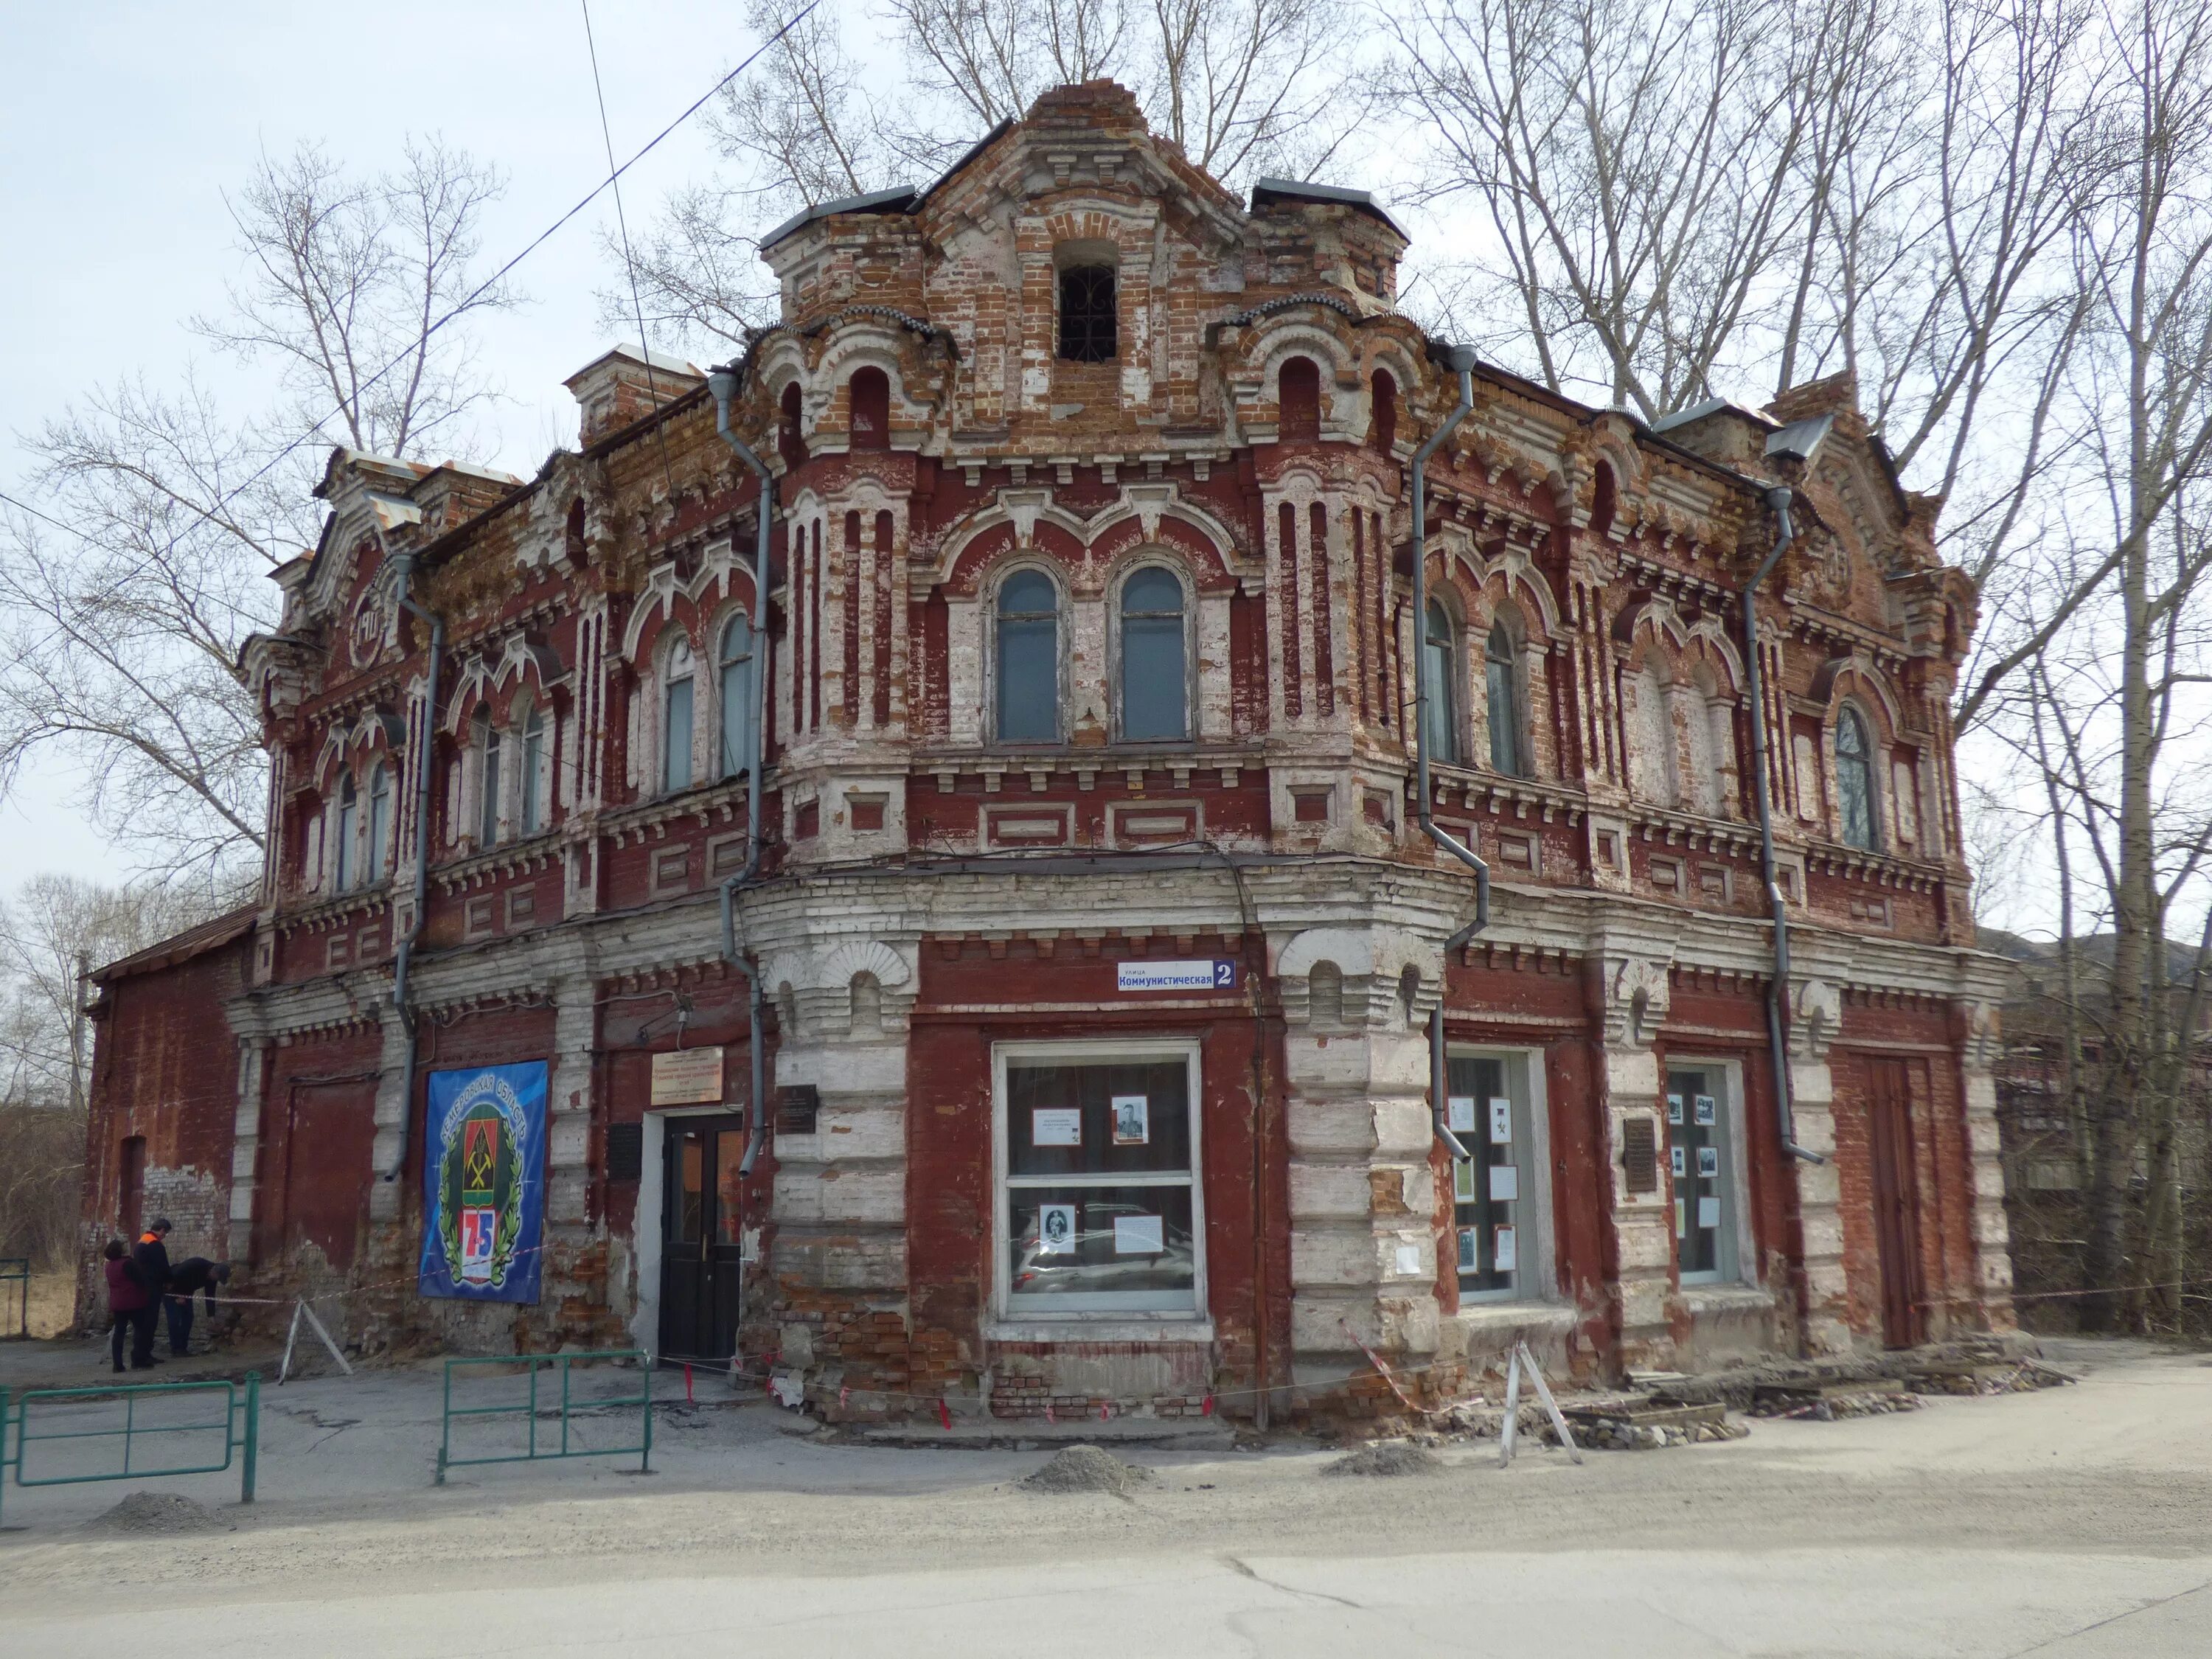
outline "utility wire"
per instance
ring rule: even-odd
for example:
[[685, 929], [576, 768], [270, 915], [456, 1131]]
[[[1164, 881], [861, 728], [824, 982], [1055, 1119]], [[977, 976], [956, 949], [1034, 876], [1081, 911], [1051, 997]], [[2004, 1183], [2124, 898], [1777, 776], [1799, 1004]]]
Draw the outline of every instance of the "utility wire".
[[[649, 395], [656, 410], [660, 406], [655, 368], [642, 313], [636, 272], [618, 180], [620, 170], [616, 167], [610, 127], [587, 0], [580, 0], [593, 78], [620, 237], [639, 334], [640, 350], [644, 358]], [[665, 422], [658, 428], [659, 445], [664, 471], [664, 478], [672, 507], [676, 492], [667, 448], [666, 427]]]
[[[430, 325], [417, 340], [355, 389], [356, 398], [374, 387], [423, 348], [433, 336], [466, 310], [605, 191], [617, 185], [620, 177], [638, 163], [817, 8], [822, 0], [812, 0], [692, 103], [618, 167], [611, 164], [611, 173], [456, 305]], [[258, 471], [219, 498], [209, 510], [194, 513], [198, 519], [213, 518], [301, 447], [322, 435], [324, 423], [344, 411], [343, 402], [267, 460]], [[34, 508], [30, 508], [12, 495], [1, 497], [95, 546], [95, 539]], [[184, 532], [179, 532], [164, 552], [173, 549]]]

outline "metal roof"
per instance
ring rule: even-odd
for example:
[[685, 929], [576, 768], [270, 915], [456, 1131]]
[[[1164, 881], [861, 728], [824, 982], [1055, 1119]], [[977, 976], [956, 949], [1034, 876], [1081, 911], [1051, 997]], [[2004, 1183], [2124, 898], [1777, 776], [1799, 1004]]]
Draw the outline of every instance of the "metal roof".
[[1370, 192], [1343, 187], [1263, 177], [1255, 181], [1251, 190], [1250, 208], [1256, 212], [1265, 203], [1277, 199], [1316, 201], [1354, 207], [1370, 214], [1409, 243], [1413, 239], [1408, 230], [1376, 201]]

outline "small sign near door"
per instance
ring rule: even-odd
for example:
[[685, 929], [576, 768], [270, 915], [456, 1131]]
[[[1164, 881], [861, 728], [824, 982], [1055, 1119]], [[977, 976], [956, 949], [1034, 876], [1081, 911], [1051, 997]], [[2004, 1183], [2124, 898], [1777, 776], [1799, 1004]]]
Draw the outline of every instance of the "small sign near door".
[[653, 1054], [651, 1057], [650, 1103], [653, 1107], [720, 1103], [723, 1097], [723, 1047], [712, 1046]]

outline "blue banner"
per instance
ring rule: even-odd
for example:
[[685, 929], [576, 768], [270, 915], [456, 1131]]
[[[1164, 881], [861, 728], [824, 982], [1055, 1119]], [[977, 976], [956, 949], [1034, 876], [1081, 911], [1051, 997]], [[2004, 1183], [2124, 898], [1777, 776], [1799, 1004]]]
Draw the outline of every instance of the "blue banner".
[[513, 1303], [536, 1303], [539, 1297], [546, 1146], [547, 1066], [541, 1061], [431, 1073], [428, 1079], [424, 1223], [418, 1290], [425, 1296]]

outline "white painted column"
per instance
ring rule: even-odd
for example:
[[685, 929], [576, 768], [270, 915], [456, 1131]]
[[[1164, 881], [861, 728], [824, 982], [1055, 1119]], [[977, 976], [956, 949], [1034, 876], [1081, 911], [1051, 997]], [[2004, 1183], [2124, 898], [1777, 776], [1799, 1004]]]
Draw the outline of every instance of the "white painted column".
[[[1652, 1040], [1671, 1003], [1668, 964], [1654, 957], [1625, 957], [1601, 960], [1605, 1000], [1605, 1038], [1602, 1066], [1611, 1217], [1618, 1262], [1616, 1288], [1620, 1308], [1619, 1362], [1624, 1368], [1671, 1370], [1678, 1359], [1668, 1312], [1676, 1291], [1672, 1183], [1664, 1167], [1663, 1080]], [[1650, 1190], [1631, 1191], [1625, 1153], [1631, 1122], [1648, 1124], [1655, 1155]]]
[[1800, 983], [1790, 1031], [1790, 1073], [1795, 1132], [1799, 1145], [1826, 1160], [1819, 1164], [1790, 1158], [1796, 1183], [1806, 1288], [1806, 1350], [1812, 1356], [1849, 1353], [1855, 1346], [1849, 1322], [1849, 1297], [1840, 1205], [1840, 1176], [1835, 1163], [1834, 1081], [1828, 1059], [1829, 1044], [1841, 1017], [1840, 996], [1834, 988], [1817, 980]]
[[230, 1261], [242, 1264], [249, 1260], [256, 1195], [256, 1172], [269, 1044], [266, 1037], [250, 1036], [240, 1040], [228, 1233], [226, 1253]]
[[1966, 1122], [1976, 1266], [1976, 1290], [1986, 1328], [2002, 1332], [2015, 1328], [2012, 1264], [1992, 1063], [2000, 1039], [1998, 1008], [1987, 1002], [1968, 1002], [1957, 1005], [1966, 1030], [1960, 1052], [1961, 1105]]

